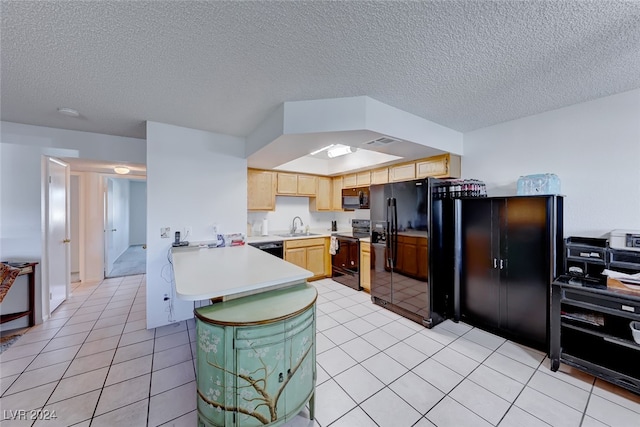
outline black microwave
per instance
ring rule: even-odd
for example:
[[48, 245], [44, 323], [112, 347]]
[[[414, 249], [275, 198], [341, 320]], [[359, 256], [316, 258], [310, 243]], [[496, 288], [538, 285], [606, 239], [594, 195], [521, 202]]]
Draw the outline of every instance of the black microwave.
[[361, 188], [350, 188], [342, 190], [342, 207], [344, 210], [365, 209], [369, 209], [369, 187], [363, 187]]

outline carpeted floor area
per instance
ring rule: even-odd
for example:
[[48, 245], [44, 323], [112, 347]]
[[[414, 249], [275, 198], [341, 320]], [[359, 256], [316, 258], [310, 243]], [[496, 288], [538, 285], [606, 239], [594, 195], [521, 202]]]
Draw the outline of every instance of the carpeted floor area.
[[114, 262], [114, 266], [107, 276], [109, 278], [145, 274], [146, 272], [146, 250], [144, 245], [132, 245]]

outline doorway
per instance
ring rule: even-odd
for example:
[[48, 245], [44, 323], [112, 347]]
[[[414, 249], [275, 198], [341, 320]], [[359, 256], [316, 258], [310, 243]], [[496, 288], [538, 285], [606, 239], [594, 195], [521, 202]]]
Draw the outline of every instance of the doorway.
[[110, 278], [142, 274], [146, 273], [146, 180], [131, 178], [105, 177], [104, 198], [105, 213], [104, 217], [105, 225], [105, 277]]

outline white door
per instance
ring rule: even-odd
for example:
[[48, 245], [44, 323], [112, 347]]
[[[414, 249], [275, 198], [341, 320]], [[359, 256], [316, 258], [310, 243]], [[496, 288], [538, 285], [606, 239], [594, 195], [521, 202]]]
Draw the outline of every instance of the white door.
[[115, 250], [114, 235], [117, 231], [114, 225], [114, 210], [115, 206], [113, 194], [114, 190], [114, 186], [113, 179], [109, 178], [105, 178], [104, 205], [105, 210], [104, 219], [105, 229], [104, 227], [105, 235], [105, 277], [108, 277], [110, 273], [113, 269], [117, 254]]
[[53, 158], [48, 158], [47, 167], [48, 174], [47, 191], [47, 270], [49, 298], [49, 313], [53, 312], [67, 297], [70, 283], [69, 214], [69, 201], [68, 197], [69, 181], [69, 165]]

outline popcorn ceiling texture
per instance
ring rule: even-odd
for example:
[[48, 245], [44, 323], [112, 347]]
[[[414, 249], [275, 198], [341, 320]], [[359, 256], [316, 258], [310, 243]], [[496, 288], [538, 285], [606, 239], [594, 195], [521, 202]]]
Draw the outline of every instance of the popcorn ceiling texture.
[[[450, 128], [463, 132], [640, 87], [640, 1], [533, 1], [245, 2], [114, 2], [26, 2], [1, 1], [1, 120], [140, 138], [145, 138], [145, 120], [240, 136], [250, 134], [281, 102], [364, 95]], [[54, 112], [63, 105], [81, 111], [81, 119], [67, 119]]]

